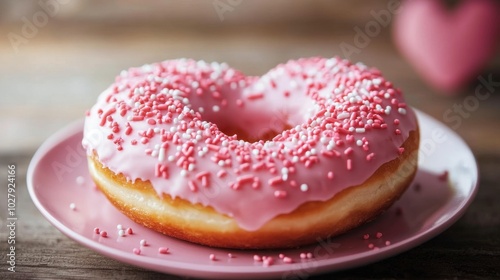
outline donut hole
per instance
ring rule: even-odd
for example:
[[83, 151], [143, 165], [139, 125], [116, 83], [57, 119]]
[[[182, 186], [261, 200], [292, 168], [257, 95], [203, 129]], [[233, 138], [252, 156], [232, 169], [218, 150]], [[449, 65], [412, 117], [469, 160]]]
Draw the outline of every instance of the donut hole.
[[270, 141], [283, 132], [299, 125], [306, 123], [314, 114], [312, 100], [304, 98], [294, 104], [289, 103], [285, 105], [278, 102], [272, 104], [268, 104], [256, 106], [248, 106], [238, 111], [233, 110], [223, 111], [216, 113], [209, 111], [205, 111], [201, 113], [202, 119], [217, 125], [219, 131], [229, 136], [236, 136], [237, 139], [252, 143], [262, 141]]
[[240, 128], [236, 127], [227, 127], [219, 128], [221, 132], [227, 135], [231, 136], [236, 135], [238, 140], [241, 140], [252, 143], [262, 141], [271, 141], [275, 137], [280, 134], [284, 131], [294, 127], [288, 124], [284, 124], [282, 129], [278, 129], [270, 128], [270, 129], [257, 134], [245, 131]]

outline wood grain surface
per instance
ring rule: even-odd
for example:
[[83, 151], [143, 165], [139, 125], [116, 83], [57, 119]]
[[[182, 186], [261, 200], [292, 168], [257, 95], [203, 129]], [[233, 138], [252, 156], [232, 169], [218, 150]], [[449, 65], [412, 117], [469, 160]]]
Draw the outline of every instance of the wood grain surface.
[[[109, 23], [105, 27], [92, 23], [63, 23], [53, 20], [16, 53], [9, 41], [0, 41], [0, 125], [2, 132], [0, 141], [0, 279], [183, 279], [176, 276], [157, 273], [121, 263], [86, 248], [65, 236], [47, 222], [35, 207], [28, 194], [25, 178], [27, 167], [36, 148], [48, 137], [63, 126], [82, 117], [100, 93], [122, 69], [169, 58], [188, 57], [210, 61], [224, 61], [248, 74], [259, 75], [281, 62], [297, 57], [342, 55], [340, 43], [353, 41], [353, 26], [363, 26], [364, 22], [322, 23], [302, 23], [265, 26], [190, 26], [117, 24]], [[489, 278], [500, 279], [500, 125], [500, 86], [495, 86], [488, 98], [454, 121], [445, 118], [446, 113], [474, 97], [474, 91], [481, 81], [475, 80], [454, 97], [443, 96], [425, 84], [392, 45], [390, 28], [386, 28], [358, 53], [350, 58], [381, 69], [385, 76], [405, 92], [409, 103], [453, 128], [470, 146], [478, 161], [480, 173], [480, 187], [476, 198], [463, 217], [446, 231], [429, 241], [397, 256], [366, 266], [339, 272], [311, 277], [310, 279], [424, 278], [468, 279]], [[7, 164], [17, 163], [17, 196], [18, 222], [16, 246], [17, 273], [7, 272], [7, 199]], [[480, 75], [500, 83], [500, 64], [498, 53]], [[0, 25], [0, 36], [19, 29], [19, 22]]]

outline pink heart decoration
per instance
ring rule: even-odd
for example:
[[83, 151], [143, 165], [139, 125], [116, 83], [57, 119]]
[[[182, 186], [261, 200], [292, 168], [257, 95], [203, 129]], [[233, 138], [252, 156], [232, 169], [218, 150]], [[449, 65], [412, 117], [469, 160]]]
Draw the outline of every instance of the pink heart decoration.
[[409, 61], [420, 75], [432, 86], [449, 94], [475, 78], [495, 52], [498, 38], [500, 8], [495, 0], [466, 0], [453, 10], [449, 10], [444, 6], [442, 1], [432, 0], [408, 0], [402, 6], [399, 13], [395, 17], [393, 33], [396, 46]]

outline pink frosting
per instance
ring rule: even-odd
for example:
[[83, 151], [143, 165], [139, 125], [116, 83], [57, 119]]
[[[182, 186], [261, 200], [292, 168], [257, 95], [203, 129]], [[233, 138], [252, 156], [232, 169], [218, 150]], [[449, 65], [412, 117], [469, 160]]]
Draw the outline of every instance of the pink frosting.
[[[122, 72], [111, 86], [102, 93], [86, 117], [83, 143], [89, 155], [95, 153], [104, 165], [116, 173], [123, 173], [131, 182], [139, 179], [150, 182], [158, 193], [212, 207], [217, 211], [233, 218], [245, 230], [256, 230], [278, 215], [291, 212], [305, 202], [327, 200], [348, 187], [360, 184], [372, 175], [382, 164], [398, 157], [403, 151], [401, 146], [411, 131], [417, 129], [415, 114], [404, 102], [401, 92], [384, 79], [377, 70], [336, 58], [310, 58], [292, 61], [279, 65], [261, 77], [248, 77], [224, 64], [182, 59], [161, 62]], [[270, 133], [276, 136], [271, 140], [257, 140]], [[239, 135], [227, 135], [236, 131]]]

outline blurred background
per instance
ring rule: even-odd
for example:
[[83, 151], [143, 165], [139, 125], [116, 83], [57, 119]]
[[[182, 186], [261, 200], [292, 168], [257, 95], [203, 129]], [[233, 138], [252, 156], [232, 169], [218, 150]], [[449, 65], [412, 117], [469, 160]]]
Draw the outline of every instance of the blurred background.
[[[424, 82], [395, 46], [392, 37], [392, 12], [387, 25], [380, 23], [379, 28], [373, 30], [366, 44], [352, 52], [346, 52], [346, 44], [355, 46], [358, 31], [374, 20], [374, 13], [390, 10], [401, 3], [395, 0], [272, 1], [260, 0], [251, 1], [227, 0], [193, 1], [117, 0], [108, 1], [88, 0], [53, 0], [31, 1], [1, 0], [0, 5], [0, 126], [2, 130], [0, 141], [0, 154], [32, 154], [45, 139], [64, 126], [83, 117], [86, 110], [93, 104], [100, 92], [108, 86], [122, 69], [158, 61], [183, 57], [213, 61], [225, 62], [249, 75], [261, 75], [271, 68], [290, 59], [313, 56], [341, 56], [379, 68], [385, 75], [406, 93], [408, 103], [442, 121], [445, 113], [463, 104], [467, 97], [473, 97], [478, 81], [474, 80], [449, 97]], [[489, 153], [500, 150], [495, 134], [500, 118], [500, 86], [494, 86], [487, 101], [480, 101], [477, 109], [461, 117], [461, 124], [455, 129], [471, 146], [475, 153]], [[486, 64], [480, 74], [500, 83], [500, 58], [498, 50]]]

